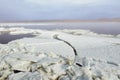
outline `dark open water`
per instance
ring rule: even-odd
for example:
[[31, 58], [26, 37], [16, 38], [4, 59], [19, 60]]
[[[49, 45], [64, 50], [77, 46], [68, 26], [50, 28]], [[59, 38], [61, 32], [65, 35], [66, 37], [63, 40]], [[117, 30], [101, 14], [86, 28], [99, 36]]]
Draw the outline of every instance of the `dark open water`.
[[5, 44], [6, 44], [11, 41], [13, 40], [20, 39], [26, 37], [34, 37], [34, 35], [30, 34], [23, 34], [15, 35], [11, 35], [7, 33], [3, 33], [5, 34], [0, 35], [0, 43]]

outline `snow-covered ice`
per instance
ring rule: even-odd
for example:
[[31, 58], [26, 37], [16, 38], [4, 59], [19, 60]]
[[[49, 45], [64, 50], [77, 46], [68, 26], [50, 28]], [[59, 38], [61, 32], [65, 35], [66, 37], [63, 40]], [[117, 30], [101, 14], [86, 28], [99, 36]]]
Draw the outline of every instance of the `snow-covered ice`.
[[5, 33], [13, 35], [23, 34], [27, 34], [29, 33], [35, 35], [34, 37], [27, 37], [11, 41], [9, 43], [5, 44], [0, 44], [0, 80], [120, 80], [120, 40], [119, 35], [117, 36], [101, 34], [98, 34], [90, 31], [80, 30], [54, 30], [52, 31], [42, 30], [26, 29], [22, 28], [0, 28], [0, 33], [1, 35]]

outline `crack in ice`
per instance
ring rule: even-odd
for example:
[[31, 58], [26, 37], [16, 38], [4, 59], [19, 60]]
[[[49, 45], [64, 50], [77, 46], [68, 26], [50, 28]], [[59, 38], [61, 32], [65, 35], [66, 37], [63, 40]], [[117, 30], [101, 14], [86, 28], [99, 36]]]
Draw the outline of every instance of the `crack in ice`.
[[56, 34], [52, 37], [57, 40], [62, 41], [68, 45], [73, 49], [75, 56], [79, 55], [77, 54], [77, 50], [68, 42], [62, 39], [61, 39], [57, 37], [60, 35]]
[[56, 34], [52, 36], [54, 37], [53, 38], [57, 40], [61, 41], [65, 43], [71, 47], [73, 49], [75, 57], [73, 63], [74, 65], [74, 62], [76, 66], [77, 64], [77, 66], [82, 67], [84, 65], [82, 65], [78, 62], [79, 58], [77, 51], [75, 48], [76, 47], [74, 47], [68, 42], [64, 40], [59, 38], [58, 36], [60, 35]]

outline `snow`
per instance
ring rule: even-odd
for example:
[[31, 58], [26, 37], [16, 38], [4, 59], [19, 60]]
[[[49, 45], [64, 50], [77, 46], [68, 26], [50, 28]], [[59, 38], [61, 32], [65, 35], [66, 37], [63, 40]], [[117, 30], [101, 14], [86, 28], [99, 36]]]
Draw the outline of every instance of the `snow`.
[[16, 42], [21, 45], [22, 43], [22, 47], [18, 47], [22, 49], [24, 47], [27, 53], [28, 52], [34, 52], [34, 54], [39, 53], [45, 53], [50, 54], [51, 53], [55, 53], [59, 55], [62, 55], [64, 57], [72, 59], [70, 60], [74, 60], [75, 55], [74, 57], [74, 52], [73, 52], [71, 47], [65, 44], [64, 42], [58, 41], [54, 39], [46, 39], [42, 38], [44, 39], [38, 38], [23, 38], [25, 39], [21, 39], [10, 42], [9, 45], [11, 45], [11, 47], [15, 47], [13, 48], [17, 50], [16, 48], [18, 48], [14, 45], [16, 45]]
[[[120, 80], [120, 40], [117, 36], [101, 34], [94, 33], [88, 30], [89, 31], [79, 30], [56, 30], [52, 31], [42, 30], [27, 29], [21, 28], [0, 28], [0, 32], [1, 34], [6, 33], [13, 35], [24, 34], [30, 33], [36, 36], [27, 38], [28, 37], [15, 40], [11, 41], [7, 44], [0, 44], [0, 80], [7, 80], [5, 79], [12, 80], [41, 80]], [[75, 55], [73, 48], [77, 50], [77, 55]], [[54, 37], [57, 35], [57, 38]]]
[[68, 42], [72, 44], [76, 49], [77, 51], [79, 56], [82, 57], [87, 57], [87, 56], [92, 58], [96, 58], [101, 60], [112, 61], [118, 64], [120, 64], [120, 58], [119, 60], [120, 54], [120, 44], [119, 46], [120, 42], [120, 39], [116, 38], [103, 37], [99, 37], [98, 35], [98, 37], [90, 36], [83, 35], [79, 36], [69, 35], [60, 35], [59, 38], [63, 39]]

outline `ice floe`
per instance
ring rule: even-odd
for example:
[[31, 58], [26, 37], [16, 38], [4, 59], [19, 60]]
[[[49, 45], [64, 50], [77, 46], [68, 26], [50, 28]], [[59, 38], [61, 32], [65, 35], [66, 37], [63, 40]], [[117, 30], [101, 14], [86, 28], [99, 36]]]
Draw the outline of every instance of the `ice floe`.
[[42, 30], [27, 29], [21, 28], [0, 28], [0, 34], [4, 34], [5, 33], [13, 35], [24, 34], [30, 33], [36, 36], [32, 37], [27, 37], [11, 41], [9, 43], [5, 44], [0, 44], [0, 80], [120, 80], [120, 40], [118, 37], [107, 35], [101, 35], [94, 33], [90, 31], [78, 30], [56, 30], [52, 31]]

